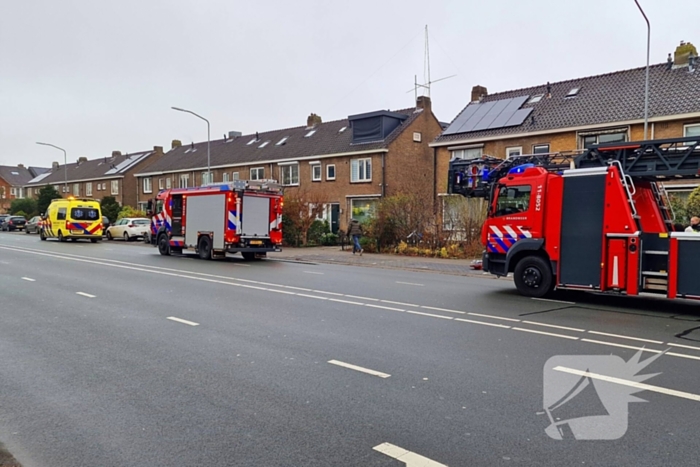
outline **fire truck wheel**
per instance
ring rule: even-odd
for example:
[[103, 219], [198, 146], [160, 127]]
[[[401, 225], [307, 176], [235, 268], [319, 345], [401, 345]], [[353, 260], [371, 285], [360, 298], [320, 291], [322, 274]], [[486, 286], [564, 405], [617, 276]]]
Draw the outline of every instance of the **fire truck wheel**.
[[521, 259], [517, 264], [514, 271], [514, 282], [519, 292], [524, 296], [540, 298], [545, 296], [552, 290], [553, 284], [553, 277], [551, 267], [545, 259], [539, 256], [532, 255]]
[[252, 261], [256, 259], [255, 253], [251, 252], [243, 252], [241, 253], [244, 260], [248, 261]]
[[198, 254], [201, 259], [212, 259], [212, 248], [210, 236], [204, 235], [200, 237], [198, 244]]
[[166, 256], [170, 255], [170, 246], [168, 238], [166, 234], [161, 234], [158, 238], [158, 249], [160, 254]]

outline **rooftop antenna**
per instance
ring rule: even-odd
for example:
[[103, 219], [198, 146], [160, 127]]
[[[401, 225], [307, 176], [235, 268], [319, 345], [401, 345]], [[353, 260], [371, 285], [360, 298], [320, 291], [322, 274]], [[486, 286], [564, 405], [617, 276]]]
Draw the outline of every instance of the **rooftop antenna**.
[[417, 82], [417, 75], [414, 75], [414, 88], [406, 92], [414, 92], [415, 101], [417, 101], [418, 93], [418, 88], [423, 88], [423, 95], [430, 97], [431, 84], [457, 76], [457, 74], [431, 81], [430, 72], [429, 40], [428, 25], [425, 25], [425, 39], [424, 62], [424, 78], [423, 76], [424, 83], [422, 84]]

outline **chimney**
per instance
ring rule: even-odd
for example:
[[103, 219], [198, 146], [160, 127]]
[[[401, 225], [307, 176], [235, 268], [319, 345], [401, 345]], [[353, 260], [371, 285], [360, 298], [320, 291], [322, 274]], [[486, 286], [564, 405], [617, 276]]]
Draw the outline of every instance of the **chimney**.
[[480, 100], [488, 95], [487, 88], [479, 85], [472, 87], [472, 91], [471, 100], [473, 102], [481, 101]]
[[114, 158], [122, 155], [121, 151], [114, 150], [116, 151], [112, 151], [112, 158]]
[[180, 140], [173, 139], [171, 143], [171, 150], [182, 146], [182, 144]]
[[52, 163], [52, 171], [54, 171], [58, 170], [59, 166], [59, 162], [55, 161], [53, 162]]
[[417, 108], [421, 108], [428, 111], [431, 111], [431, 101], [430, 97], [426, 96], [418, 96], [417, 100], [416, 105]]
[[229, 131], [228, 134], [228, 139], [234, 139], [242, 136], [242, 132], [238, 131]]
[[312, 128], [316, 126], [317, 125], [322, 123], [322, 118], [314, 113], [311, 113], [309, 117], [307, 117], [307, 128]]
[[153, 148], [153, 152], [157, 154], [162, 154], [163, 152], [163, 147], [159, 146], [154, 146]]
[[695, 46], [690, 42], [686, 43], [682, 40], [679, 45], [676, 49], [674, 53], [674, 63], [673, 68], [679, 68], [684, 67], [689, 65], [689, 60], [691, 56], [696, 57], [697, 55], [697, 50]]
[[24, 165], [20, 163], [17, 167], [23, 169], [26, 167]]
[[79, 157], [77, 161], [78, 165], [80, 165], [80, 164], [88, 161], [87, 157], [81, 156], [83, 157]]

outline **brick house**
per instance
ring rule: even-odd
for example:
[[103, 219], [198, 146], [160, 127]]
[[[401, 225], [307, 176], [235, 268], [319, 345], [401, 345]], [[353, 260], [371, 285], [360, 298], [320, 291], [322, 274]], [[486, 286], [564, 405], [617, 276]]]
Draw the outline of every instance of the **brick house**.
[[0, 166], [0, 213], [5, 213], [9, 211], [12, 201], [17, 198], [23, 198], [25, 193], [23, 186], [33, 178], [46, 169], [34, 168], [26, 168], [20, 163], [18, 166]]
[[[360, 219], [370, 216], [378, 199], [402, 192], [419, 192], [432, 200], [434, 163], [433, 152], [427, 145], [440, 133], [442, 128], [432, 112], [430, 98], [419, 96], [416, 107], [395, 111], [379, 111], [350, 116], [341, 120], [325, 122], [317, 115], [311, 113], [304, 126], [256, 133], [247, 136], [233, 131], [225, 138], [210, 142], [212, 183], [225, 182], [235, 179], [274, 179], [285, 185], [285, 193], [290, 194], [301, 190], [324, 204], [324, 219], [328, 220], [333, 231], [346, 228], [351, 216]], [[139, 206], [144, 207], [162, 188], [200, 186], [206, 183], [207, 163], [207, 141], [183, 145], [178, 141], [173, 141], [172, 149], [161, 159], [136, 175], [139, 181]]]
[[[582, 150], [597, 143], [644, 140], [644, 109], [645, 67], [599, 75], [547, 84], [489, 95], [485, 87], [475, 86], [472, 91], [471, 101], [440, 136], [429, 145], [436, 151], [438, 197], [446, 197], [448, 166], [450, 158], [476, 158], [485, 155], [504, 158], [511, 155]], [[685, 52], [690, 44], [683, 44], [677, 49], [674, 60], [669, 53], [669, 62], [650, 66], [648, 139], [661, 139], [700, 135], [700, 60]], [[668, 190], [690, 190], [698, 184], [687, 185], [687, 180], [684, 185], [666, 184]]]
[[136, 182], [133, 174], [158, 161], [163, 155], [163, 148], [159, 146], [154, 146], [153, 150], [137, 152], [130, 154], [122, 154], [118, 151], [114, 151], [111, 156], [102, 158], [89, 160], [85, 157], [81, 157], [74, 163], [70, 163], [65, 166], [54, 162], [51, 170], [32, 179], [24, 185], [26, 196], [37, 196], [40, 189], [45, 186], [52, 185], [63, 197], [74, 196], [86, 197], [100, 200], [106, 196], [113, 196], [121, 205], [136, 206], [138, 196]]

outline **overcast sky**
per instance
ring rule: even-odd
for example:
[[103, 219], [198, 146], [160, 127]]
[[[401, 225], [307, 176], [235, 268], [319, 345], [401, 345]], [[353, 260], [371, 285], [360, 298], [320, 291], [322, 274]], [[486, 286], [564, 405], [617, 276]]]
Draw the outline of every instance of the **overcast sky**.
[[[472, 85], [480, 84], [495, 92], [641, 66], [646, 62], [646, 25], [633, 0], [431, 0], [279, 1], [190, 0], [122, 0], [115, 2], [87, 0], [0, 0], [0, 165], [18, 164], [47, 166], [63, 157], [59, 151], [34, 144], [41, 140], [66, 148], [70, 162], [81, 156], [100, 158], [114, 151], [133, 152], [161, 145], [168, 149], [173, 138], [186, 142], [206, 140], [206, 124], [192, 116], [170, 110], [171, 105], [188, 108], [210, 119], [212, 141], [232, 129], [248, 133], [303, 125], [312, 111], [327, 121], [373, 110], [407, 108], [414, 104], [413, 79], [424, 75], [424, 26], [429, 26], [431, 78], [435, 80], [452, 75], [458, 76], [432, 85], [433, 110], [440, 120], [450, 122], [469, 101]], [[700, 45], [699, 0], [640, 0], [652, 24], [651, 63], [664, 62], [682, 39]]]

